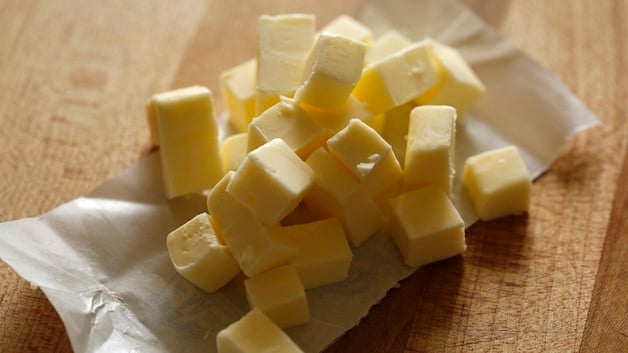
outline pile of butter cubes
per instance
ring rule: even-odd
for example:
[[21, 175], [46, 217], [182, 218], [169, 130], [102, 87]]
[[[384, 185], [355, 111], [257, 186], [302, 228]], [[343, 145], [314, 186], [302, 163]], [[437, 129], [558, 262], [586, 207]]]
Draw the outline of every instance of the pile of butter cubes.
[[[146, 106], [154, 144], [159, 146], [166, 195], [171, 198], [210, 189], [206, 211], [167, 235], [167, 247], [176, 270], [186, 279], [208, 292], [217, 291], [242, 271], [246, 275], [245, 286], [251, 311], [217, 335], [218, 352], [256, 352], [275, 347], [282, 352], [301, 352], [281, 328], [308, 323], [310, 317], [306, 290], [346, 280], [352, 260], [352, 247], [358, 247], [379, 230], [391, 234], [406, 265], [416, 267], [460, 254], [466, 249], [464, 222], [451, 201], [456, 122], [464, 117], [485, 88], [456, 50], [430, 39], [413, 43], [394, 30], [374, 40], [369, 28], [347, 16], [341, 16], [317, 33], [314, 15], [297, 14], [259, 17], [258, 57], [226, 71], [219, 77], [231, 126], [240, 132], [220, 141], [211, 90], [197, 85], [154, 95]], [[507, 147], [468, 158], [462, 178], [479, 216], [486, 220], [527, 211], [531, 184], [529, 175], [515, 147]]]

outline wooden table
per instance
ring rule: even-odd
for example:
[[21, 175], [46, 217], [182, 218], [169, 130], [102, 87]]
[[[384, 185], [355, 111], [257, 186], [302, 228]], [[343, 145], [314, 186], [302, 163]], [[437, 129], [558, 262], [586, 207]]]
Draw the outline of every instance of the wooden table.
[[[474, 225], [467, 234], [469, 248], [466, 255], [423, 268], [389, 293], [360, 325], [343, 336], [328, 352], [519, 351], [575, 351], [616, 352], [628, 350], [628, 161], [626, 155], [628, 136], [626, 74], [628, 70], [628, 1], [618, 0], [546, 1], [542, 0], [470, 1], [466, 3], [504, 35], [555, 74], [603, 121], [602, 125], [575, 137], [548, 171], [534, 185], [530, 215]], [[358, 16], [365, 1], [272, 1], [260, 2], [187, 0], [178, 2], [164, 1], [22, 1], [0, 0], [0, 200], [0, 221], [41, 214], [62, 203], [84, 194], [109, 177], [140, 159], [149, 149], [149, 135], [143, 112], [144, 99], [155, 92], [190, 84], [204, 84], [218, 92], [217, 73], [254, 55], [255, 19], [259, 13], [314, 12], [323, 24], [342, 12]], [[72, 352], [61, 320], [39, 289], [33, 289], [4, 263], [0, 263], [0, 352]]]

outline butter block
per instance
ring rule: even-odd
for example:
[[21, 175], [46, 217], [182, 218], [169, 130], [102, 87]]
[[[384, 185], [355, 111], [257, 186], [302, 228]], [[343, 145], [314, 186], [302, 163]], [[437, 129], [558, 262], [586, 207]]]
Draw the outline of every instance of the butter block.
[[224, 106], [229, 115], [229, 120], [238, 132], [245, 132], [249, 123], [255, 115], [255, 109], [257, 89], [257, 59], [252, 59], [222, 72], [220, 76], [220, 82], [223, 98]]
[[305, 159], [317, 148], [324, 144], [328, 134], [326, 129], [322, 128], [313, 118], [290, 98], [281, 97], [279, 102], [255, 118], [248, 127], [248, 135], [247, 150], [251, 151], [276, 138], [282, 139], [301, 159]]
[[421, 105], [449, 105], [455, 108], [459, 118], [464, 117], [475, 102], [482, 94], [485, 90], [485, 87], [475, 74], [463, 57], [455, 49], [434, 41], [432, 43], [434, 56], [441, 68], [441, 81], [437, 86], [426, 92], [417, 99], [417, 103]]
[[451, 196], [452, 185], [454, 174], [454, 149], [456, 114], [455, 109], [449, 106], [420, 106], [411, 110], [405, 158], [404, 187], [406, 191], [432, 184], [438, 186], [446, 195]]
[[489, 220], [512, 214], [519, 214], [527, 211], [530, 203], [531, 179], [524, 163], [516, 147], [511, 146], [501, 148], [489, 151], [470, 157], [466, 160], [463, 173], [463, 184], [466, 188], [474, 205], [475, 210], [479, 218], [483, 220]]
[[315, 173], [314, 184], [304, 200], [306, 204], [313, 213], [322, 218], [335, 217], [341, 221], [346, 236], [352, 246], [356, 247], [360, 245], [381, 228], [383, 221], [382, 216], [377, 206], [369, 196], [364, 186], [355, 179], [342, 165], [323, 148], [319, 148], [305, 161]]
[[304, 353], [291, 339], [285, 332], [264, 314], [259, 310], [253, 309], [239, 320], [219, 332], [216, 337], [218, 353], [257, 353], [261, 352], [290, 353]]
[[340, 108], [346, 101], [362, 73], [366, 46], [361, 42], [346, 37], [323, 32], [319, 37], [310, 59], [310, 71], [304, 83], [296, 92], [295, 99], [299, 104], [313, 106], [323, 110], [332, 110]]
[[229, 171], [236, 170], [245, 158], [247, 151], [248, 134], [246, 132], [240, 133], [229, 136], [224, 140], [221, 146], [221, 154], [223, 166], [223, 170], [226, 174]]
[[252, 151], [247, 155], [239, 169], [235, 173], [227, 188], [228, 192], [237, 200], [248, 208], [266, 225], [277, 225], [281, 219], [292, 211], [303, 198], [313, 182], [313, 171], [282, 139], [274, 139]]
[[409, 126], [410, 113], [417, 105], [412, 101], [390, 110], [381, 115], [382, 118], [380, 134], [391, 146], [396, 157], [402, 168], [404, 167], [407, 144], [407, 138]]
[[163, 176], [166, 195], [170, 198], [201, 191], [210, 188], [223, 176], [223, 172], [218, 137], [219, 132], [214, 113], [214, 105], [212, 93], [209, 89], [199, 86], [192, 86], [154, 95], [152, 99], [158, 132]]
[[298, 251], [296, 255], [289, 263], [295, 267], [305, 288], [309, 289], [342, 281], [347, 278], [353, 255], [340, 222], [337, 218], [328, 218], [323, 220], [280, 228], [276, 230], [281, 240], [285, 241]]
[[279, 95], [291, 97], [304, 80], [306, 62], [315, 40], [315, 16], [303, 14], [283, 14], [285, 15], [272, 16], [264, 15], [259, 17], [258, 28], [259, 44], [258, 51], [257, 90], [256, 115], [258, 115], [279, 101]]
[[373, 41], [372, 32], [370, 28], [351, 17], [347, 15], [340, 15], [321, 30], [321, 34], [325, 32], [344, 36], [363, 43], [367, 46], [371, 45]]
[[360, 80], [353, 90], [353, 94], [367, 105], [373, 114], [379, 114], [396, 107], [414, 100], [430, 89], [437, 85], [440, 81], [440, 67], [434, 56], [431, 41], [420, 41], [396, 53], [376, 62], [367, 65]]
[[376, 39], [366, 54], [365, 60], [367, 64], [373, 63], [397, 52], [411, 45], [412, 43], [409, 39], [400, 33], [394, 30], [390, 30]]
[[228, 172], [211, 191], [207, 200], [207, 207], [215, 225], [235, 259], [244, 273], [250, 277], [288, 262], [292, 257], [296, 255], [296, 251], [278, 240], [260, 222], [254, 214], [227, 191], [227, 187], [232, 180], [235, 172]]
[[391, 211], [391, 226], [393, 238], [406, 264], [411, 267], [415, 267], [424, 265], [460, 254], [466, 250], [464, 224], [463, 220], [449, 198], [438, 187], [429, 186], [402, 194], [388, 201]]
[[314, 120], [322, 127], [327, 129], [331, 136], [344, 128], [349, 122], [351, 118], [360, 119], [376, 130], [381, 127], [376, 120], [373, 114], [368, 109], [366, 105], [353, 96], [350, 95], [342, 107], [336, 110], [328, 111], [305, 105], [303, 107]]
[[359, 180], [363, 183], [368, 192], [372, 197], [377, 198], [390, 191], [400, 186], [403, 175], [400, 165], [392, 151], [392, 147], [373, 129], [360, 120], [352, 119], [346, 127], [328, 140], [327, 145], [330, 153], [335, 157]]
[[257, 309], [261, 311], [276, 324], [282, 328], [294, 326], [306, 323], [310, 320], [309, 308], [304, 287], [300, 280], [297, 270], [294, 266], [282, 266], [267, 271], [244, 281], [247, 298], [251, 309]]
[[207, 292], [212, 293], [223, 287], [240, 272], [239, 266], [225, 245], [220, 244], [211, 225], [208, 213], [201, 213], [167, 235], [167, 246], [170, 258], [177, 272], [194, 284]]

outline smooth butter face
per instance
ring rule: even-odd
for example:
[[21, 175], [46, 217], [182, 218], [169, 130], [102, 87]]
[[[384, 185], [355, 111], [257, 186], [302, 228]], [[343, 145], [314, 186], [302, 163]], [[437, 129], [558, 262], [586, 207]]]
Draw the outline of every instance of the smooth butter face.
[[367, 64], [371, 64], [397, 52], [411, 45], [411, 41], [399, 32], [392, 30], [390, 30], [375, 40], [372, 46], [367, 52], [365, 60]]
[[163, 175], [166, 195], [170, 198], [201, 191], [212, 187], [223, 175], [221, 158], [218, 137], [218, 128], [214, 113], [212, 93], [207, 88], [199, 86], [193, 86], [168, 92], [157, 94], [152, 97], [159, 141]]
[[429, 186], [402, 194], [388, 201], [391, 212], [392, 234], [405, 263], [412, 267], [420, 266], [451, 257], [466, 251], [464, 231], [464, 222], [446, 194], [434, 186]]
[[353, 256], [340, 221], [336, 218], [328, 218], [323, 220], [279, 228], [276, 232], [281, 240], [285, 241], [298, 251], [296, 255], [289, 263], [295, 267], [303, 284], [306, 289], [313, 288], [341, 281], [346, 279]]
[[404, 167], [407, 144], [407, 139], [410, 117], [410, 113], [416, 105], [414, 102], [410, 102], [392, 109], [381, 115], [382, 125], [380, 134], [391, 146], [402, 168]]
[[211, 191], [208, 197], [207, 206], [213, 222], [242, 270], [247, 276], [251, 277], [274, 267], [287, 263], [295, 254], [295, 250], [278, 241], [260, 222], [256, 216], [245, 206], [226, 190], [235, 173], [230, 171]]
[[255, 115], [255, 108], [257, 88], [257, 62], [254, 58], [244, 63], [223, 72], [220, 76], [221, 89], [223, 94], [224, 105], [229, 115], [229, 119], [238, 132], [245, 132], [249, 123]]
[[363, 43], [368, 47], [373, 43], [372, 31], [368, 27], [351, 17], [346, 15], [340, 15], [321, 30], [321, 33], [330, 33], [344, 36]]
[[285, 332], [264, 314], [259, 310], [253, 309], [239, 320], [219, 332], [216, 338], [218, 353], [254, 353], [263, 352], [286, 353], [304, 353], [290, 338]]
[[364, 186], [357, 181], [342, 165], [323, 148], [318, 148], [305, 162], [314, 170], [314, 184], [304, 200], [309, 209], [320, 218], [335, 217], [341, 221], [346, 235], [351, 245], [357, 247], [365, 241], [379, 229], [383, 223], [382, 216], [373, 200], [369, 196]]
[[295, 14], [288, 14], [275, 16], [260, 16], [258, 26], [259, 39], [257, 81], [258, 87], [258, 94], [256, 106], [256, 116], [279, 101], [279, 95], [292, 97], [297, 88], [302, 84], [305, 73], [305, 66], [308, 55], [314, 43], [315, 35], [315, 19], [313, 15]]
[[520, 156], [516, 147], [512, 146], [489, 151], [470, 157], [466, 160], [463, 175], [463, 183], [470, 195], [476, 212], [479, 218], [483, 220], [489, 220], [512, 214], [518, 214], [527, 211], [529, 207], [531, 186], [531, 179], [523, 161]]
[[239, 266], [225, 245], [220, 244], [211, 225], [208, 213], [201, 213], [170, 233], [167, 237], [167, 246], [171, 260], [175, 268], [183, 277], [209, 293], [215, 292], [226, 284], [240, 272]]
[[407, 147], [405, 155], [404, 190], [411, 190], [428, 185], [434, 185], [441, 189], [446, 195], [451, 195], [452, 183], [454, 175], [454, 149], [456, 114], [455, 109], [449, 106], [418, 106], [411, 111], [407, 141]]
[[224, 140], [221, 146], [221, 153], [224, 172], [235, 171], [240, 165], [246, 156], [247, 148], [248, 135], [245, 131], [244, 133], [235, 134], [228, 137]]
[[244, 282], [246, 291], [247, 299], [252, 309], [258, 309], [279, 326], [283, 328], [303, 324], [308, 322], [310, 318], [309, 308], [304, 287], [300, 280], [298, 273], [295, 267], [288, 265], [275, 268], [248, 279]]

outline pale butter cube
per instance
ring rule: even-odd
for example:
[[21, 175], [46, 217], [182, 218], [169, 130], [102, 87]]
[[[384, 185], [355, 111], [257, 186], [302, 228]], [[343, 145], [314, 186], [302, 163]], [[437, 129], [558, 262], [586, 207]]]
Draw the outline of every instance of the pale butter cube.
[[352, 119], [346, 127], [328, 140], [327, 145], [330, 153], [335, 157], [359, 180], [363, 183], [371, 197], [378, 198], [391, 191], [400, 187], [403, 175], [400, 165], [395, 156], [389, 143], [384, 140], [376, 131], [360, 120]]
[[214, 113], [214, 105], [212, 93], [209, 89], [199, 86], [192, 86], [154, 95], [152, 99], [158, 131], [163, 177], [166, 195], [170, 198], [201, 191], [212, 187], [223, 175], [222, 164], [219, 145], [218, 128]]
[[318, 109], [310, 106], [302, 106], [314, 120], [321, 126], [329, 130], [332, 135], [344, 128], [349, 122], [353, 118], [361, 120], [376, 130], [376, 121], [373, 114], [368, 109], [366, 105], [353, 96], [351, 94], [342, 107], [336, 110], [330, 111]]
[[285, 97], [281, 97], [279, 102], [255, 118], [248, 127], [248, 137], [247, 150], [251, 151], [276, 138], [281, 138], [301, 159], [305, 159], [317, 148], [324, 144], [327, 137], [327, 130], [323, 128], [304, 110], [291, 99]]
[[315, 16], [303, 14], [285, 14], [276, 16], [260, 16], [258, 24], [259, 47], [258, 52], [257, 89], [256, 116], [278, 102], [281, 95], [291, 97], [304, 80], [306, 62], [315, 40]]
[[374, 114], [378, 114], [416, 99], [418, 97], [435, 86], [440, 82], [440, 67], [434, 57], [431, 43], [427, 41], [421, 41], [381, 60], [366, 66], [360, 80], [354, 88], [353, 93], [356, 97], [365, 103]]
[[382, 125], [380, 134], [391, 146], [402, 168], [404, 167], [407, 144], [407, 138], [409, 126], [410, 113], [416, 106], [415, 102], [410, 102], [390, 110], [381, 115]]
[[372, 30], [352, 17], [345, 15], [340, 15], [321, 30], [322, 33], [326, 32], [344, 36], [363, 43], [367, 46], [371, 45], [373, 41]]
[[363, 43], [341, 36], [326, 33], [322, 33], [319, 37], [315, 48], [312, 52], [310, 60], [311, 68], [307, 78], [304, 83], [296, 92], [295, 99], [300, 105], [309, 105], [324, 110], [334, 110], [343, 106], [361, 75], [363, 66], [366, 47]]
[[394, 30], [390, 30], [376, 39], [371, 47], [366, 54], [365, 60], [367, 64], [373, 63], [399, 51], [411, 45], [412, 43], [409, 39], [400, 33]]
[[454, 149], [456, 114], [455, 109], [449, 106], [418, 106], [411, 111], [407, 141], [407, 147], [405, 155], [404, 187], [406, 191], [433, 184], [442, 190], [446, 195], [451, 196], [452, 185], [454, 174]]
[[326, 219], [305, 224], [300, 224], [276, 229], [280, 239], [285, 241], [297, 250], [297, 254], [290, 262], [296, 269], [305, 289], [313, 288], [342, 281], [347, 278], [353, 255], [340, 222], [337, 218], [328, 218]]
[[241, 64], [222, 72], [220, 76], [220, 83], [223, 96], [224, 105], [229, 115], [229, 120], [238, 132], [245, 132], [249, 123], [255, 115], [255, 109], [257, 90], [257, 62], [254, 58]]
[[469, 193], [478, 217], [483, 220], [489, 220], [512, 214], [519, 214], [527, 211], [530, 203], [531, 179], [524, 163], [516, 147], [511, 146], [501, 148], [489, 151], [470, 157], [466, 160], [463, 173], [463, 183]]
[[239, 320], [235, 322], [219, 332], [216, 337], [218, 353], [258, 353], [262, 352], [267, 353], [304, 353], [291, 339], [285, 332], [264, 314], [259, 310], [253, 309]]
[[454, 107], [457, 111], [458, 117], [462, 118], [466, 115], [468, 111], [482, 94], [485, 90], [485, 87], [475, 74], [461, 55], [455, 49], [436, 42], [432, 40], [433, 52], [435, 57], [441, 68], [441, 81], [437, 86], [426, 92], [417, 99], [417, 103], [421, 105], [449, 105]]
[[313, 169], [315, 176], [314, 184], [304, 200], [309, 209], [319, 217], [336, 217], [341, 221], [346, 235], [351, 245], [357, 247], [379, 230], [383, 223], [383, 219], [378, 207], [370, 197], [364, 186], [357, 181], [342, 165], [323, 148], [318, 148], [305, 162]]
[[215, 292], [226, 284], [240, 272], [240, 268], [227, 247], [219, 242], [214, 231], [207, 213], [201, 213], [167, 235], [167, 246], [170, 258], [177, 272], [197, 286], [210, 293]]
[[304, 287], [300, 280], [298, 272], [294, 266], [282, 266], [267, 271], [244, 281], [247, 299], [251, 308], [260, 310], [270, 319], [276, 324], [282, 328], [294, 326], [306, 323], [310, 320], [310, 312]]
[[224, 140], [221, 146], [221, 153], [223, 166], [223, 170], [226, 174], [229, 171], [235, 171], [240, 165], [244, 159], [247, 153], [247, 147], [248, 135], [246, 132], [240, 133], [229, 136]]
[[262, 272], [286, 263], [296, 254], [295, 250], [287, 246], [275, 238], [260, 222], [254, 214], [227, 191], [227, 187], [233, 178], [234, 172], [229, 172], [211, 191], [207, 200], [207, 207], [217, 230], [222, 236], [227, 246], [243, 271], [248, 276], [254, 276]]
[[391, 212], [391, 225], [393, 238], [406, 264], [411, 267], [415, 267], [424, 265], [460, 254], [466, 250], [464, 222], [447, 195], [438, 188], [433, 186], [430, 186], [402, 194], [388, 201]]
[[313, 182], [313, 171], [282, 139], [274, 139], [252, 151], [247, 155], [239, 169], [235, 173], [227, 188], [228, 192], [237, 200], [248, 208], [266, 225], [274, 225], [293, 210], [303, 198]]

